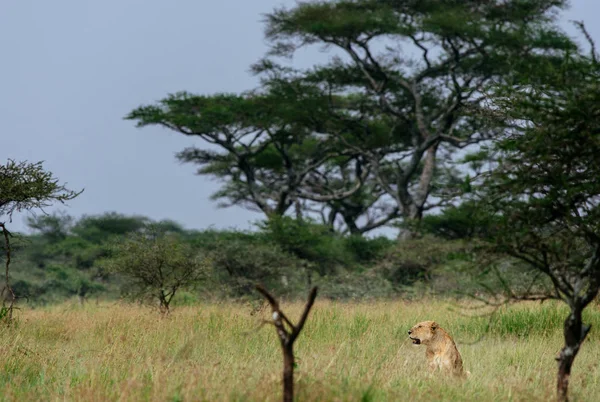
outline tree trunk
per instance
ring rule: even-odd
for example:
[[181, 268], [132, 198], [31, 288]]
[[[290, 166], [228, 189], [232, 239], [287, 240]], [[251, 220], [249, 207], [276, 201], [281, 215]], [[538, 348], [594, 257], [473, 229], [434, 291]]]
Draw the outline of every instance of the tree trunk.
[[438, 146], [437, 144], [429, 148], [426, 154], [423, 168], [419, 180], [419, 185], [411, 196], [408, 190], [408, 181], [398, 197], [402, 200], [402, 213], [406, 229], [402, 231], [399, 237], [401, 241], [411, 239], [415, 237], [419, 225], [422, 219], [424, 206], [431, 189], [431, 184], [435, 172], [436, 162], [436, 154]]
[[284, 361], [283, 370], [283, 402], [293, 402], [293, 387], [294, 361], [293, 344], [302, 330], [309, 313], [312, 307], [317, 294], [317, 289], [316, 287], [311, 290], [308, 300], [301, 317], [297, 325], [291, 323], [279, 308], [279, 304], [275, 298], [265, 289], [260, 284], [255, 287], [270, 303], [273, 313], [273, 323], [277, 331], [282, 349]]
[[312, 268], [310, 265], [310, 263], [305, 261], [304, 263], [303, 263], [306, 275], [307, 286], [310, 288], [312, 285]]
[[303, 215], [302, 206], [298, 199], [294, 202], [296, 218], [298, 221], [302, 221], [303, 219]]
[[327, 220], [327, 224], [330, 228], [331, 232], [334, 233], [335, 231], [335, 220], [337, 216], [338, 212], [336, 209], [332, 208], [328, 215]]
[[361, 231], [360, 230], [356, 224], [356, 220], [351, 216], [344, 214], [342, 214], [345, 223], [348, 228], [350, 234], [353, 235], [362, 235]]
[[283, 402], [293, 402], [294, 382], [293, 378], [294, 374], [294, 363], [293, 344], [288, 344], [290, 345], [286, 345], [282, 348], [284, 357], [283, 378]]
[[161, 290], [159, 294], [159, 302], [160, 300], [159, 308], [161, 312], [163, 315], [167, 315], [169, 312], [169, 301], [166, 296], [163, 290]]
[[558, 358], [557, 395], [559, 401], [564, 402], [568, 402], [568, 389], [571, 371], [573, 363], [581, 345], [585, 339], [590, 329], [590, 325], [584, 325], [582, 321], [582, 309], [577, 306], [571, 309], [571, 312], [564, 323], [564, 334], [565, 344], [560, 353]]
[[[6, 309], [6, 314], [5, 318], [8, 325], [12, 323], [13, 310], [16, 299], [16, 296], [14, 292], [10, 283], [10, 273], [11, 253], [12, 251], [9, 236], [12, 236], [10, 232], [6, 229], [4, 223], [0, 223], [5, 242], [5, 287], [2, 291], [3, 300], [2, 307]], [[7, 308], [5, 305], [8, 296], [9, 304]], [[8, 295], [3, 295], [5, 290], [8, 290]]]
[[398, 236], [398, 240], [405, 241], [413, 239], [417, 236], [418, 232], [418, 228], [421, 221], [422, 215], [422, 211], [418, 210], [415, 205], [415, 208], [410, 211], [410, 213], [403, 216], [403, 223], [405, 228], [401, 230]]

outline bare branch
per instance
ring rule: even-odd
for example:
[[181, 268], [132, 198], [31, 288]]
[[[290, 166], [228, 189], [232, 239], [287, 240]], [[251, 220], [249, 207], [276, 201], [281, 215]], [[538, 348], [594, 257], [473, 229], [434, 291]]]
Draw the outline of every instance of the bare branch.
[[422, 57], [428, 69], [432, 68], [431, 62], [429, 61], [428, 54], [429, 49], [424, 46], [416, 36], [412, 35], [408, 35], [408, 37], [412, 40], [414, 44], [422, 50]]
[[598, 63], [597, 58], [597, 54], [595, 46], [595, 42], [587, 30], [583, 21], [570, 21], [572, 22], [578, 27], [585, 37], [587, 41], [590, 46], [590, 56], [595, 65]]
[[309, 295], [308, 299], [301, 317], [296, 328], [295, 329], [290, 338], [290, 341], [293, 342], [302, 330], [305, 324], [307, 318], [316, 298], [317, 294], [317, 287], [313, 287]]

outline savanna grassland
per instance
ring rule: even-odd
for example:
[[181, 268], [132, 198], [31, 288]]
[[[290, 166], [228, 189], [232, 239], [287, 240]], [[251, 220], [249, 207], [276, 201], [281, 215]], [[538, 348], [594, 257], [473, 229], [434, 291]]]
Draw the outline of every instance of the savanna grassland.
[[[195, 401], [200, 400], [275, 401], [280, 399], [281, 352], [273, 329], [269, 324], [258, 329], [262, 316], [267, 317], [268, 311], [257, 312], [247, 304], [222, 303], [175, 308], [169, 317], [161, 317], [154, 309], [126, 304], [86, 304], [67, 303], [49, 308], [19, 311], [16, 326], [0, 329], [2, 372], [0, 379], [3, 400], [36, 401], [46, 400], [91, 401]], [[295, 346], [297, 359], [296, 384], [297, 399], [304, 401], [404, 400], [539, 401], [553, 399], [556, 365], [554, 358], [562, 345], [561, 324], [566, 311], [557, 304], [523, 304], [501, 309], [491, 319], [451, 302], [430, 300], [424, 302], [336, 303], [318, 300]], [[424, 349], [408, 342], [406, 331], [412, 324], [425, 319], [435, 319], [454, 336], [470, 376], [465, 382], [428, 376], [424, 369]], [[576, 361], [571, 388], [573, 400], [595, 400], [600, 393], [600, 308], [592, 305], [585, 318], [594, 326]], [[302, 303], [290, 303], [282, 307], [294, 318], [300, 314]]]

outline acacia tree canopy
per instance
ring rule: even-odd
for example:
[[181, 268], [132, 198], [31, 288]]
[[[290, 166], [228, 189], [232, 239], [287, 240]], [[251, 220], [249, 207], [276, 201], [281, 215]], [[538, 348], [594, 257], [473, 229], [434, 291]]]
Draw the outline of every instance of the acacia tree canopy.
[[[258, 64], [255, 71], [263, 72], [271, 70], [274, 58], [293, 55], [300, 48], [310, 45], [322, 45], [335, 50], [335, 55], [328, 64], [315, 67], [305, 72], [305, 77], [333, 95], [350, 94], [363, 100], [361, 107], [373, 109], [369, 115], [385, 116], [391, 135], [376, 148], [365, 147], [360, 141], [353, 149], [369, 160], [375, 177], [405, 219], [420, 219], [424, 211], [435, 206], [427, 202], [435, 195], [441, 196], [456, 185], [456, 172], [450, 169], [452, 159], [457, 150], [495, 138], [505, 127], [495, 127], [484, 121], [476, 111], [480, 109], [484, 87], [491, 81], [504, 82], [515, 73], [515, 65], [530, 64], [551, 57], [557, 49], [574, 49], [572, 42], [562, 34], [555, 24], [555, 11], [566, 5], [561, 0], [501, 1], [457, 1], [339, 0], [324, 2], [303, 2], [290, 9], [281, 8], [267, 15], [267, 37], [272, 43], [270, 59]], [[342, 121], [347, 121], [347, 115], [339, 114], [339, 108], [332, 107], [332, 114]], [[392, 137], [400, 127], [401, 139]], [[365, 130], [365, 137], [371, 139], [372, 134]]]
[[223, 179], [225, 185], [212, 197], [221, 201], [221, 206], [240, 205], [263, 212], [267, 215], [283, 215], [300, 197], [320, 201], [343, 197], [357, 190], [364, 174], [359, 173], [353, 186], [321, 189], [314, 185], [306, 185], [311, 177], [331, 156], [346, 157], [346, 163], [360, 165], [360, 159], [341, 150], [332, 142], [321, 138], [314, 132], [325, 120], [324, 97], [308, 86], [289, 82], [272, 82], [266, 85], [263, 91], [237, 95], [198, 96], [185, 93], [178, 93], [160, 101], [159, 105], [143, 106], [131, 112], [126, 118], [137, 121], [139, 127], [150, 125], [160, 125], [187, 135], [202, 139], [209, 145], [205, 147], [190, 147], [177, 154], [178, 160], [199, 165], [198, 173]]
[[476, 194], [480, 197], [478, 207], [493, 216], [493, 230], [485, 233], [484, 240], [488, 241], [493, 252], [510, 256], [524, 262], [549, 278], [553, 285], [553, 293], [545, 295], [528, 295], [536, 298], [553, 297], [564, 301], [571, 310], [564, 324], [565, 344], [559, 356], [558, 395], [561, 400], [566, 400], [570, 371], [575, 358], [590, 329], [582, 320], [582, 312], [600, 291], [600, 169], [600, 67], [593, 52], [589, 57], [578, 52], [565, 52], [561, 65], [548, 64], [505, 86], [499, 87], [494, 99], [492, 116], [514, 123], [514, 128], [496, 147], [499, 156], [497, 168], [477, 181]]
[[[503, 134], [505, 121], [492, 126], [481, 114], [483, 93], [490, 83], [507, 83], [519, 68], [554, 60], [557, 51], [576, 48], [556, 25], [556, 12], [565, 6], [565, 0], [454, 1], [378, 0], [304, 1], [289, 9], [277, 9], [266, 16], [266, 36], [271, 46], [269, 53], [251, 68], [261, 78], [259, 89], [242, 94], [195, 95], [183, 92], [171, 95], [153, 105], [140, 106], [125, 118], [136, 121], [139, 127], [157, 125], [203, 141], [203, 145], [191, 147], [178, 154], [179, 160], [199, 165], [198, 173], [218, 178], [224, 185], [213, 196], [223, 206], [239, 205], [262, 212], [268, 217], [285, 215], [294, 204], [297, 216], [321, 212], [325, 223], [353, 233], [363, 233], [398, 219], [418, 221], [426, 211], [448, 204], [465, 177], [454, 163], [462, 149], [482, 144]], [[287, 62], [300, 48], [316, 44], [333, 51], [329, 62], [303, 70]]]
[[32, 163], [24, 161], [19, 162], [9, 159], [6, 164], [0, 165], [0, 217], [5, 216], [10, 219], [15, 212], [47, 207], [53, 202], [59, 202], [63, 203], [76, 197], [84, 190], [77, 192], [68, 189], [63, 185], [59, 184], [58, 179], [54, 177], [52, 173], [43, 169], [42, 162]]

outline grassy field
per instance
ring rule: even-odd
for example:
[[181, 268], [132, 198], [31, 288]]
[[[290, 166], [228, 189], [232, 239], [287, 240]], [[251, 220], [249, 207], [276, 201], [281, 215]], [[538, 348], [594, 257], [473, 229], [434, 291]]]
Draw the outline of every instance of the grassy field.
[[[176, 308], [169, 318], [160, 318], [155, 310], [131, 305], [89, 305], [65, 304], [51, 308], [19, 311], [17, 326], [0, 329], [0, 348], [2, 400], [37, 401], [45, 400], [92, 401], [195, 401], [199, 400], [276, 401], [280, 399], [281, 352], [272, 326], [257, 327], [261, 313], [252, 315], [250, 306], [239, 304], [215, 304]], [[436, 401], [440, 400], [501, 401], [545, 401], [553, 398], [556, 366], [554, 358], [561, 345], [561, 324], [566, 311], [554, 304], [523, 304], [498, 311], [486, 333], [489, 317], [474, 317], [450, 302], [430, 300], [425, 303], [408, 302], [344, 303], [317, 302], [303, 332], [296, 343], [297, 362], [296, 387], [298, 401], [380, 401], [387, 400]], [[428, 376], [424, 369], [424, 349], [408, 342], [406, 330], [415, 323], [427, 319], [436, 320], [453, 335], [471, 376], [465, 382]], [[600, 394], [600, 310], [593, 305], [585, 318], [595, 326], [576, 360], [571, 387], [573, 400], [596, 400]], [[303, 307], [298, 303], [283, 306], [289, 316], [297, 317]]]

